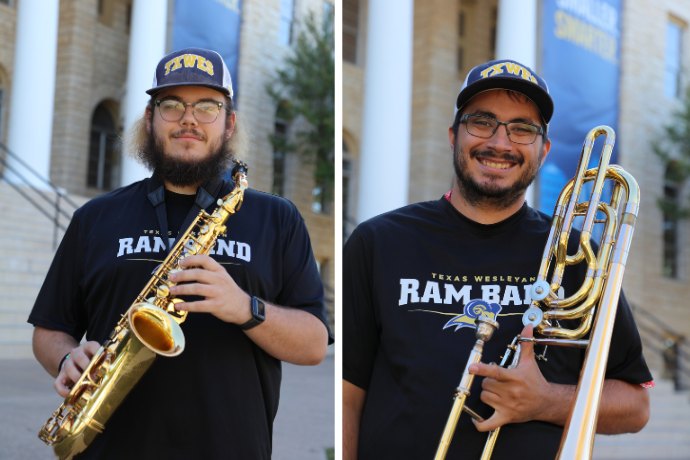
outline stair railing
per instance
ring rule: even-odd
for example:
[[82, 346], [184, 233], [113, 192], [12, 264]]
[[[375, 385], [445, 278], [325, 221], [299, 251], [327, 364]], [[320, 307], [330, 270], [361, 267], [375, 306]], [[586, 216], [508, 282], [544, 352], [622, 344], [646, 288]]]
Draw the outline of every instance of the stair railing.
[[657, 354], [663, 359], [666, 371], [671, 375], [676, 391], [690, 390], [690, 346], [685, 336], [678, 332], [662, 321], [655, 315], [637, 306], [630, 304], [633, 311], [643, 344], [645, 348]]
[[[53, 222], [53, 250], [57, 249], [58, 237], [58, 230], [66, 231], [67, 224], [61, 223], [61, 216], [70, 221], [73, 213], [78, 207], [64, 192], [38, 173], [0, 141], [0, 165], [7, 171], [11, 172], [16, 180], [8, 180], [3, 177], [4, 181], [13, 188], [43, 214]], [[31, 174], [27, 175], [46, 185], [46, 189], [42, 190], [34, 185], [35, 181], [29, 180], [16, 165], [20, 165]], [[28, 194], [25, 188], [31, 189], [39, 199], [36, 199]], [[52, 190], [54, 197], [45, 191]], [[8, 161], [9, 157], [13, 161]], [[65, 203], [68, 210], [65, 209]]]

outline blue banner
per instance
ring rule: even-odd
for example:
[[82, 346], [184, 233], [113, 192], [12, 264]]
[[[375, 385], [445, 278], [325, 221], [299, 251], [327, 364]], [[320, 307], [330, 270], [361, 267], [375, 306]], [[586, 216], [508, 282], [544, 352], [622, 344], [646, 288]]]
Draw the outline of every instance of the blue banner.
[[233, 99], [235, 103], [238, 91], [238, 69], [242, 0], [175, 0], [173, 31], [172, 52], [189, 47], [196, 47], [208, 49], [218, 52], [222, 57], [231, 75], [234, 93]]
[[[548, 83], [550, 93], [554, 101], [555, 111], [549, 126], [549, 136], [552, 141], [551, 151], [539, 175], [538, 209], [551, 215], [562, 186], [575, 175], [585, 135], [594, 127], [605, 124], [617, 130], [619, 99], [620, 30], [621, 0], [543, 0], [542, 36], [543, 40], [542, 76]], [[598, 162], [603, 144], [603, 135], [595, 143], [589, 167], [595, 167]], [[614, 147], [611, 163], [617, 163], [617, 148]]]

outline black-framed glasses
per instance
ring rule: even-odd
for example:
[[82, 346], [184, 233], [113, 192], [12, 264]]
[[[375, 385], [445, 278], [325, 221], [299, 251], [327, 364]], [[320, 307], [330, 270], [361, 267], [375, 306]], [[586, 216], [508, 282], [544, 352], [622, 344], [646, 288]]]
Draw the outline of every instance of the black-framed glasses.
[[461, 116], [460, 123], [465, 123], [467, 131], [471, 135], [482, 138], [491, 138], [494, 134], [500, 125], [505, 125], [507, 130], [508, 137], [511, 142], [518, 144], [530, 144], [534, 143], [538, 135], [543, 134], [543, 128], [532, 124], [519, 122], [502, 122], [490, 117], [481, 115], [468, 115]]
[[215, 122], [222, 108], [227, 106], [221, 102], [213, 101], [199, 101], [195, 103], [187, 103], [173, 99], [154, 100], [158, 107], [160, 114], [164, 121], [175, 122], [180, 121], [183, 117], [187, 106], [192, 106], [194, 118], [200, 123], [206, 124]]

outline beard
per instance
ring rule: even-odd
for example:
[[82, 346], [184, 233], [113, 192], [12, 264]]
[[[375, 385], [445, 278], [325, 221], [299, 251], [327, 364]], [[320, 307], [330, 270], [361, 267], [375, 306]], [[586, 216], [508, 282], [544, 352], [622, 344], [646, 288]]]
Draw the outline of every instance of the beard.
[[459, 147], [460, 143], [456, 141], [453, 156], [453, 160], [457, 183], [460, 193], [467, 202], [473, 206], [492, 208], [498, 210], [507, 209], [516, 203], [522, 196], [528, 187], [534, 180], [539, 170], [543, 156], [543, 144], [536, 162], [528, 162], [522, 173], [511, 186], [500, 186], [498, 182], [500, 177], [489, 175], [487, 181], [483, 183], [477, 182], [470, 172], [468, 166], [469, 161], [480, 156], [484, 158], [510, 161], [522, 167], [525, 162], [523, 156], [508, 154], [501, 155], [488, 150], [472, 149], [467, 156]]
[[[136, 154], [144, 165], [162, 180], [178, 187], [200, 185], [209, 180], [220, 177], [222, 173], [228, 169], [232, 163], [233, 153], [225, 140], [225, 132], [215, 142], [210, 145], [208, 154], [202, 159], [187, 160], [166, 154], [163, 139], [151, 127], [151, 132], [148, 133], [144, 148]], [[203, 141], [207, 139], [206, 135], [194, 129], [180, 129], [170, 134], [173, 139], [189, 132]]]

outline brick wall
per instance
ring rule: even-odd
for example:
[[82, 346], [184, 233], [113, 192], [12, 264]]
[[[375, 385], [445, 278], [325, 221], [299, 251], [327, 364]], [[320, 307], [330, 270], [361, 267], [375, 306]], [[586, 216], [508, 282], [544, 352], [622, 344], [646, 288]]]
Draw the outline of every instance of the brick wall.
[[[280, 44], [278, 40], [278, 27], [280, 15], [280, 0], [246, 0], [243, 4], [243, 17], [240, 44], [240, 54], [238, 82], [238, 109], [252, 138], [251, 145], [246, 158], [250, 165], [250, 175], [251, 187], [260, 190], [270, 192], [272, 188], [273, 162], [273, 149], [268, 136], [274, 131], [276, 105], [266, 91], [266, 85], [274, 80], [277, 70], [283, 66], [283, 61], [290, 51], [290, 47]], [[312, 210], [312, 192], [315, 186], [313, 178], [313, 167], [303, 161], [298, 153], [288, 155], [286, 163], [285, 197], [297, 206], [304, 219], [310, 234], [314, 255], [323, 267], [324, 283], [332, 289], [334, 285], [334, 207], [330, 206], [328, 213], [317, 213]], [[323, 2], [319, 0], [303, 0], [295, 3], [295, 18], [305, 18], [309, 11], [314, 11], [319, 19], [323, 11]], [[328, 305], [332, 322], [333, 314], [333, 304]]]
[[97, 0], [61, 0], [60, 6], [55, 106], [51, 163], [51, 181], [73, 193], [85, 196], [95, 196], [101, 192], [87, 186], [87, 173], [91, 120], [95, 109], [102, 101], [107, 101], [116, 126], [121, 126], [118, 108], [123, 97], [126, 78], [129, 36], [126, 30], [126, 17], [127, 0], [113, 0], [109, 1], [107, 24], [98, 20]]
[[[690, 337], [690, 311], [686, 305], [690, 291], [690, 268], [688, 264], [690, 240], [689, 224], [685, 220], [680, 226], [679, 279], [662, 277], [663, 249], [662, 214], [655, 201], [663, 195], [663, 181], [664, 167], [651, 150], [650, 142], [662, 132], [661, 127], [671, 121], [671, 112], [679, 107], [679, 101], [664, 96], [664, 56], [667, 22], [670, 14], [690, 24], [690, 4], [682, 0], [660, 0], [656, 2], [645, 0], [629, 0], [624, 2], [621, 65], [620, 113], [618, 141], [621, 165], [635, 177], [641, 189], [641, 205], [627, 267], [624, 288], [630, 301], [651, 312], [683, 334]], [[686, 26], [683, 47], [683, 66], [686, 70], [690, 64], [690, 33]]]
[[4, 113], [4, 117], [0, 113], [0, 122], [3, 122], [3, 126], [0, 126], [0, 142], [6, 143], [8, 125], [11, 88], [12, 73], [14, 57], [16, 26], [16, 7], [11, 7], [0, 4], [0, 43], [4, 44], [0, 48], [0, 84], [5, 88]]

